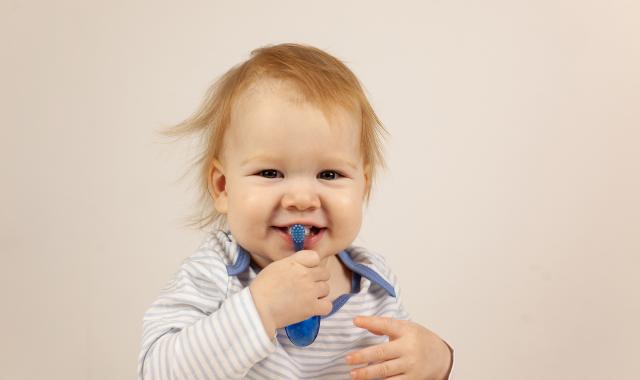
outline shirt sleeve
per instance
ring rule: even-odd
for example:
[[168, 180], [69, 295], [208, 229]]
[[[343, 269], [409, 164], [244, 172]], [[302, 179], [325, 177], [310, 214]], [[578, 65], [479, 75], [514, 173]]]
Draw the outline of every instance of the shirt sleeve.
[[451, 354], [451, 360], [449, 368], [447, 373], [444, 379], [447, 380], [452, 380], [453, 378], [453, 371], [452, 373], [454, 358], [454, 351], [450, 344], [447, 342], [443, 340], [443, 341], [447, 346]]
[[393, 273], [394, 272], [389, 271], [389, 276], [392, 281], [392, 283], [396, 292], [397, 313], [396, 318], [398, 319], [411, 321], [411, 317], [409, 313], [405, 308], [403, 303], [402, 292], [402, 288], [397, 278]]
[[369, 252], [370, 258], [377, 270], [390, 284], [393, 288], [395, 293], [395, 306], [393, 312], [388, 316], [398, 319], [411, 321], [411, 317], [409, 313], [405, 308], [403, 302], [403, 291], [400, 282], [395, 274], [391, 269], [386, 261], [385, 257], [379, 254], [373, 252]]
[[170, 380], [179, 379], [232, 379], [241, 378], [257, 363], [275, 350], [275, 337], [270, 338], [265, 331], [248, 287], [227, 297], [228, 279], [225, 266], [221, 259], [210, 255], [195, 256], [186, 260], [179, 270], [162, 290], [159, 296], [145, 313], [143, 319], [142, 346], [138, 363], [138, 379]]

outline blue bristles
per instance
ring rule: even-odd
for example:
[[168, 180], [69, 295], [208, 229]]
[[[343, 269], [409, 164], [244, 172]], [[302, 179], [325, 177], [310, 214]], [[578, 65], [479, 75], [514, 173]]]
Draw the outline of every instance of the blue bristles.
[[293, 241], [295, 250], [296, 251], [302, 250], [304, 246], [305, 234], [305, 229], [303, 225], [299, 224], [296, 224], [292, 225], [289, 232]]

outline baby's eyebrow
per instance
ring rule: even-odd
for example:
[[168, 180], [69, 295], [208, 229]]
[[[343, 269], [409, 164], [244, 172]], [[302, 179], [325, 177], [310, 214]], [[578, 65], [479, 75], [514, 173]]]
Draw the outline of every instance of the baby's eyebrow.
[[257, 154], [246, 158], [243, 162], [242, 160], [241, 165], [244, 165], [250, 162], [255, 160], [259, 160], [270, 161], [277, 160], [277, 157], [271, 155], [263, 154]]
[[[357, 170], [357, 165], [348, 159], [344, 158], [340, 156], [336, 156], [332, 157], [328, 157], [322, 161], [330, 165], [339, 164], [345, 164], [349, 166], [355, 170]], [[280, 157], [275, 156], [267, 154], [256, 154], [247, 158], [241, 162], [241, 167], [248, 163], [255, 160], [260, 161], [276, 161], [280, 159]]]
[[352, 169], [357, 170], [357, 166], [352, 162], [348, 160], [344, 159], [338, 159], [338, 162], [341, 162], [351, 167]]

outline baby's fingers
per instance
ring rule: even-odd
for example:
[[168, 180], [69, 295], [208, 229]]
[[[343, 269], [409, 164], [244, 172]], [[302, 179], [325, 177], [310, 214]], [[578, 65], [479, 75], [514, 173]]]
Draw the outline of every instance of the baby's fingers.
[[393, 359], [395, 360], [386, 361], [361, 368], [350, 371], [351, 379], [386, 379], [392, 376], [403, 374], [406, 370], [405, 366], [402, 359]]
[[308, 268], [312, 268], [317, 267], [320, 263], [320, 258], [317, 252], [312, 250], [301, 250], [296, 253], [290, 257], [296, 262]]
[[354, 317], [353, 323], [358, 327], [364, 328], [376, 335], [384, 335], [389, 336], [390, 340], [394, 340], [400, 337], [404, 334], [407, 321], [394, 319], [389, 317], [367, 316], [361, 316]]
[[352, 353], [348, 354], [346, 358], [347, 363], [351, 365], [379, 362], [395, 359], [401, 356], [400, 348], [397, 341], [393, 341], [391, 342], [385, 343], [368, 347]]

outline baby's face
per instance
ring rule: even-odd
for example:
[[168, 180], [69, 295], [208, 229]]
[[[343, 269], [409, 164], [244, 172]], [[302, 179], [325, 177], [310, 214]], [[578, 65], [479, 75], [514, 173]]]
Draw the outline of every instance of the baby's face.
[[224, 177], [213, 175], [213, 185], [222, 189], [220, 183], [224, 181], [224, 188], [216, 200], [216, 210], [225, 214], [232, 234], [238, 243], [250, 252], [255, 262], [262, 267], [295, 253], [286, 228], [295, 223], [319, 227], [319, 231], [313, 228], [314, 235], [305, 239], [305, 249], [315, 250], [324, 258], [338, 253], [353, 242], [361, 226], [363, 205], [367, 180], [360, 150], [360, 118], [340, 109], [335, 110], [332, 120], [327, 120], [320, 109], [308, 103], [292, 101], [292, 90], [284, 84], [247, 91], [236, 104], [232, 114], [231, 123], [226, 133], [220, 167]]

